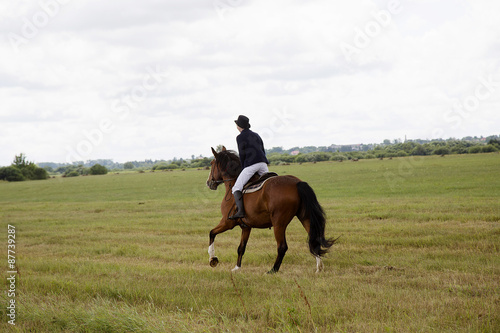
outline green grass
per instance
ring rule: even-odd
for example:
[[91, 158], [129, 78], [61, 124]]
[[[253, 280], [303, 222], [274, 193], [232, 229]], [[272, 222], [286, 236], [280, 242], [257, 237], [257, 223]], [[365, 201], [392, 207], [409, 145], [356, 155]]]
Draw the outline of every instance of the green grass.
[[242, 273], [233, 275], [229, 272], [236, 262], [240, 233], [238, 228], [217, 236], [215, 246], [221, 264], [215, 269], [208, 266], [208, 233], [220, 220], [220, 203], [224, 195], [222, 188], [215, 192], [205, 187], [208, 171], [189, 170], [182, 172], [129, 173], [12, 183], [0, 182], [0, 217], [3, 243], [2, 262], [6, 273], [7, 223], [16, 226], [16, 257], [19, 271], [16, 287], [17, 318], [15, 328], [6, 323], [7, 282], [0, 296], [0, 330], [31, 332], [312, 332], [500, 332], [500, 154], [473, 155], [337, 162], [270, 167], [273, 172], [297, 175], [313, 187], [328, 216], [327, 236], [342, 236], [325, 259], [325, 272], [315, 275], [315, 260], [308, 252], [305, 231], [295, 219], [286, 233], [289, 248], [278, 275], [265, 275], [276, 257], [276, 244], [271, 230], [253, 230], [243, 262]]

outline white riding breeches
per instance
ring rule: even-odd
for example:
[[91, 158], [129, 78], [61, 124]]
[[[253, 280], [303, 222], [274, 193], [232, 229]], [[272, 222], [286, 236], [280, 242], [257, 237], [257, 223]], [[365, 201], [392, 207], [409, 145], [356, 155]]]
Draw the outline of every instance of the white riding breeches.
[[235, 183], [232, 189], [232, 191], [233, 195], [236, 191], [242, 191], [242, 190], [244, 186], [252, 176], [257, 172], [260, 176], [269, 171], [268, 168], [267, 164], [264, 162], [260, 162], [247, 167], [242, 170]]

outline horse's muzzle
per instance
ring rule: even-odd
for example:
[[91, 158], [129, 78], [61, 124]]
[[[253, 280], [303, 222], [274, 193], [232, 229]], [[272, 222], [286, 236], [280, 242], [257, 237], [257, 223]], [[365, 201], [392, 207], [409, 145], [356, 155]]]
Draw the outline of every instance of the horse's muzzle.
[[217, 188], [219, 184], [219, 183], [212, 180], [207, 180], [207, 186], [212, 190], [217, 190]]

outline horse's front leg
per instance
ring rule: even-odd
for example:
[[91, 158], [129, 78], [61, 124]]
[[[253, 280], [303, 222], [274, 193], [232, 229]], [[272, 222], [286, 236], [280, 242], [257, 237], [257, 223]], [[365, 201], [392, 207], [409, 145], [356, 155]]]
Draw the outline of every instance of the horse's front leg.
[[246, 246], [250, 235], [251, 229], [252, 228], [242, 228], [241, 242], [238, 248], [238, 257], [236, 266], [231, 271], [236, 272], [241, 268], [242, 258], [245, 252]]
[[215, 255], [214, 242], [216, 235], [217, 235], [235, 227], [237, 225], [234, 221], [226, 219], [222, 219], [218, 225], [213, 229], [210, 231], [209, 238], [209, 246], [208, 250], [209, 258], [209, 262], [211, 267], [216, 267], [218, 264], [218, 259]]

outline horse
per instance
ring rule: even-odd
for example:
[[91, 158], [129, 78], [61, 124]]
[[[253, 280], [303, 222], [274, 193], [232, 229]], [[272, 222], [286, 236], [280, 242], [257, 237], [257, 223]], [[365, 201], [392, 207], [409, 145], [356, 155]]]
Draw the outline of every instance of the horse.
[[262, 189], [256, 192], [244, 194], [244, 203], [246, 215], [241, 221], [229, 219], [235, 208], [235, 203], [231, 190], [242, 168], [238, 155], [222, 146], [222, 152], [216, 152], [212, 147], [212, 152], [215, 158], [211, 162], [210, 172], [207, 181], [207, 186], [212, 190], [216, 190], [220, 184], [224, 184], [226, 192], [221, 204], [222, 218], [217, 226], [209, 232], [209, 263], [211, 267], [216, 267], [219, 261], [215, 255], [214, 240], [217, 235], [240, 225], [242, 231], [240, 244], [237, 250], [238, 256], [236, 265], [231, 272], [235, 272], [241, 270], [242, 260], [252, 228], [274, 228], [274, 233], [277, 244], [277, 257], [272, 268], [268, 273], [277, 273], [288, 248], [285, 235], [286, 228], [295, 216], [299, 219], [308, 234], [309, 251], [316, 259], [316, 274], [324, 269], [322, 258], [337, 239], [325, 239], [325, 233], [326, 215], [313, 190], [307, 183], [294, 176], [289, 175], [273, 177], [267, 180]]

